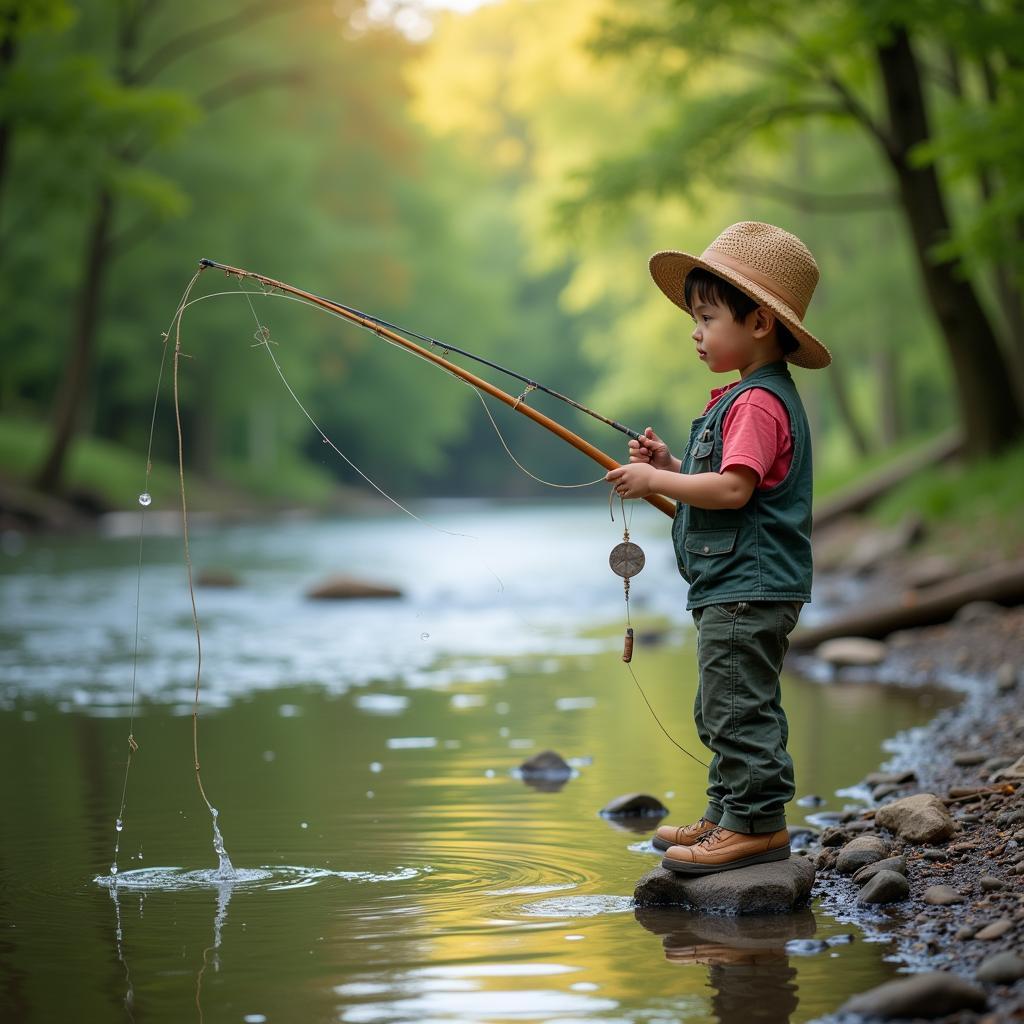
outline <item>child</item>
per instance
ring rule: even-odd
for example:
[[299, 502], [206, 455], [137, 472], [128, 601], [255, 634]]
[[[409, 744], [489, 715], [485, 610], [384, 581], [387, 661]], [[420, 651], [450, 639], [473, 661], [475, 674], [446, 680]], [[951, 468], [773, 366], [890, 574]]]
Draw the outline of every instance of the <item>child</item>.
[[606, 474], [623, 499], [660, 493], [678, 501], [672, 536], [680, 572], [690, 585], [687, 604], [697, 628], [698, 683], [694, 713], [699, 738], [713, 753], [708, 775], [707, 808], [695, 824], [660, 827], [653, 841], [665, 854], [662, 866], [685, 875], [698, 875], [788, 858], [790, 850], [783, 807], [794, 796], [793, 765], [787, 750], [788, 724], [781, 702], [779, 672], [803, 602], [810, 600], [812, 565], [810, 541], [812, 475], [810, 435], [805, 413], [786, 363], [817, 369], [830, 364], [830, 353], [801, 324], [819, 276], [813, 256], [798, 238], [769, 224], [745, 222], [728, 227], [699, 258], [675, 251], [657, 252], [650, 260], [651, 275], [664, 294], [693, 317], [697, 356], [715, 373], [739, 371], [739, 379], [714, 390], [705, 411], [692, 423], [688, 446], [679, 460], [649, 427], [639, 441], [630, 441], [630, 463]]

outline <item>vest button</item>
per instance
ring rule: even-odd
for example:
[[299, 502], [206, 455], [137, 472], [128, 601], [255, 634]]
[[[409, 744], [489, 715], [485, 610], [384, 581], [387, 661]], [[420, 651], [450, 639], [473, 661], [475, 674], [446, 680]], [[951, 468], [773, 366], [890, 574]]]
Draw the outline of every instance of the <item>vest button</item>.
[[703, 548], [703, 553], [708, 554], [710, 550], [709, 546], [705, 545]]

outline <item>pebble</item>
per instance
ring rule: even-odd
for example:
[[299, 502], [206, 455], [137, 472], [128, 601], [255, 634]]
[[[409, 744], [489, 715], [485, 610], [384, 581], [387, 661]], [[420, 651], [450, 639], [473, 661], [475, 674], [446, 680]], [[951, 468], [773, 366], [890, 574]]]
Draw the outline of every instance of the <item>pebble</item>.
[[867, 865], [886, 858], [889, 853], [889, 846], [879, 836], [857, 836], [842, 847], [837, 857], [835, 865], [838, 872], [845, 874], [850, 874]]
[[933, 843], [947, 838], [955, 832], [956, 825], [941, 799], [932, 793], [921, 793], [898, 800], [879, 808], [875, 816], [876, 824], [895, 833], [904, 839], [914, 843]]
[[949, 859], [949, 853], [944, 850], [933, 848], [926, 848], [921, 855], [923, 859], [930, 861], [943, 861]]
[[924, 902], [930, 905], [939, 906], [946, 906], [963, 902], [963, 896], [952, 887], [948, 885], [935, 885], [927, 888], [923, 895]]
[[887, 653], [887, 645], [879, 641], [860, 637], [840, 637], [823, 642], [815, 650], [815, 656], [835, 667], [869, 667], [878, 665], [885, 660]]
[[841, 1011], [886, 1019], [922, 1017], [935, 1018], [963, 1009], [980, 1010], [988, 1008], [985, 992], [954, 974], [936, 971], [890, 981], [851, 998], [841, 1007]]
[[977, 751], [963, 751], [953, 755], [952, 761], [956, 765], [962, 767], [972, 767], [984, 763], [988, 756], [985, 752]]
[[795, 955], [814, 955], [825, 951], [828, 947], [827, 943], [822, 940], [810, 939], [794, 939], [785, 943], [785, 949], [788, 954]]
[[1018, 955], [1011, 951], [1002, 951], [986, 958], [979, 966], [975, 974], [976, 980], [1000, 984], [1010, 984], [1024, 977], [1024, 961]]
[[809, 807], [813, 808], [821, 806], [827, 802], [824, 798], [816, 794], [808, 794], [798, 798], [795, 802], [799, 807]]
[[917, 781], [917, 776], [915, 771], [911, 769], [894, 772], [873, 772], [864, 777], [864, 783], [869, 786], [873, 786], [881, 784], [888, 784], [901, 785]]
[[1019, 676], [1016, 666], [1009, 662], [1004, 662], [998, 667], [996, 675], [996, 686], [999, 691], [1004, 692], [1015, 689], [1018, 686]]
[[981, 929], [975, 934], [974, 938], [985, 941], [991, 941], [1000, 938], [1013, 928], [1013, 921], [1007, 918], [1002, 918], [987, 925]]
[[888, 870], [883, 870], [876, 873], [864, 886], [857, 899], [857, 903], [868, 904], [877, 904], [898, 902], [906, 899], [909, 895], [909, 884], [907, 878], [899, 872]]
[[905, 875], [907, 871], [907, 862], [904, 856], [896, 856], [877, 861], [860, 868], [852, 875], [852, 880], [855, 884], [862, 885], [880, 871], [885, 870], [895, 871]]
[[978, 879], [981, 889], [986, 892], [1000, 890], [1007, 888], [1007, 883], [1003, 880], [995, 876], [987, 875], [983, 875]]

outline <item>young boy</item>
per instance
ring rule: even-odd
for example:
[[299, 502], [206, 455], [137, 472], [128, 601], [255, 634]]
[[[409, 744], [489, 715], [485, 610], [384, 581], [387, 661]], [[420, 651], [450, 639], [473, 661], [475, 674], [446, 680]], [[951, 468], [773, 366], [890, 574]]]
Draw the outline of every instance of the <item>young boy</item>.
[[715, 373], [739, 372], [739, 379], [714, 390], [705, 411], [692, 424], [688, 445], [680, 460], [649, 427], [639, 441], [630, 441], [630, 463], [606, 474], [620, 496], [634, 499], [658, 492], [678, 501], [672, 536], [680, 572], [690, 585], [687, 604], [697, 628], [698, 683], [694, 712], [699, 739], [713, 752], [708, 774], [707, 809], [692, 825], [659, 827], [653, 843], [664, 852], [663, 867], [691, 876], [788, 858], [790, 850], [784, 808], [794, 795], [793, 765], [787, 750], [788, 724], [781, 702], [779, 672], [803, 602], [810, 600], [812, 565], [810, 541], [812, 482], [810, 435], [806, 415], [785, 361], [808, 368], [824, 368], [832, 360], [827, 350], [801, 324], [819, 275], [811, 252], [795, 236], [767, 223], [743, 222], [727, 228], [699, 258], [676, 251], [657, 252], [650, 260], [651, 275], [667, 297], [693, 317], [697, 356]]

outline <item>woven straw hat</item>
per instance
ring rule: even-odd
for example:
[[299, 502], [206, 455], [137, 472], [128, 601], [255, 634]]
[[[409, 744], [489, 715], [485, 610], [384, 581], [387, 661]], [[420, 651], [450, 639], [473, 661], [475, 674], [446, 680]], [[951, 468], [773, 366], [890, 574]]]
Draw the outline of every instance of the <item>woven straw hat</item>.
[[787, 326], [799, 344], [798, 349], [785, 357], [793, 364], [808, 368], [822, 368], [830, 364], [831, 356], [827, 348], [804, 327], [802, 321], [819, 278], [818, 267], [810, 251], [797, 237], [773, 225], [749, 221], [735, 224], [725, 229], [699, 257], [673, 250], [657, 252], [650, 259], [650, 272], [656, 284], [671, 301], [690, 314], [685, 298], [684, 280], [691, 269], [700, 267], [730, 282], [759, 304], [767, 307]]

